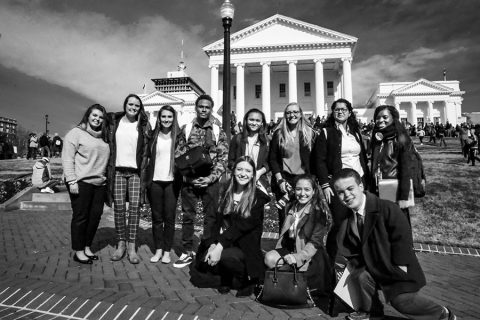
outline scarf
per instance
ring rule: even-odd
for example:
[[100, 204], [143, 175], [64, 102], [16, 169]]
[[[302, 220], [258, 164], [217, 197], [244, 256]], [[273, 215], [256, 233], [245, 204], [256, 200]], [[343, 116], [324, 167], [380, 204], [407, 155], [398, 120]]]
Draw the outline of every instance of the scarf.
[[373, 133], [373, 138], [377, 144], [381, 143], [383, 139], [384, 140], [387, 140], [392, 138], [396, 136], [397, 132], [397, 131], [394, 124], [392, 122], [392, 124], [386, 127], [375, 131], [374, 135]]
[[91, 127], [84, 123], [83, 123], [79, 125], [78, 124], [78, 128], [87, 132], [92, 136], [95, 138], [101, 138], [102, 136], [102, 131], [101, 129], [98, 131], [93, 130]]

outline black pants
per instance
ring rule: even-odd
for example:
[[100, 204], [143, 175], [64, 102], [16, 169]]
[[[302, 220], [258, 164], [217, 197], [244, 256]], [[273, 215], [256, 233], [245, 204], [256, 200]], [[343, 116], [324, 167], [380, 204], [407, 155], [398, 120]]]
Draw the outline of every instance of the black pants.
[[475, 154], [478, 149], [476, 148], [478, 147], [470, 147], [468, 153], [468, 157], [467, 162], [468, 164], [471, 160], [472, 162], [472, 166], [476, 165], [475, 164]]
[[31, 159], [36, 159], [37, 153], [37, 148], [33, 147], [30, 147], [28, 148], [27, 159], [33, 158]]
[[191, 184], [184, 183], [181, 190], [183, 216], [182, 227], [182, 244], [184, 252], [192, 251], [193, 247], [194, 224], [196, 213], [196, 207], [198, 203], [198, 199], [202, 201], [203, 209], [205, 216], [214, 216], [217, 209], [218, 191], [219, 183], [217, 182], [205, 188], [196, 188]]
[[152, 229], [155, 246], [156, 249], [161, 249], [165, 251], [170, 251], [173, 243], [175, 223], [176, 206], [179, 193], [179, 189], [175, 187], [174, 181], [153, 181], [149, 189], [150, 202], [152, 214]]
[[242, 287], [247, 285], [248, 281], [247, 276], [245, 260], [245, 256], [241, 249], [237, 247], [231, 247], [223, 249], [219, 263], [219, 270], [221, 278], [221, 286], [232, 286], [232, 282], [234, 277], [240, 281]]
[[87, 246], [91, 246], [101, 218], [105, 198], [106, 186], [97, 186], [80, 181], [78, 182], [79, 192], [80, 193], [76, 194], [69, 193], [73, 212], [71, 224], [71, 233], [72, 249], [76, 251], [81, 251]]

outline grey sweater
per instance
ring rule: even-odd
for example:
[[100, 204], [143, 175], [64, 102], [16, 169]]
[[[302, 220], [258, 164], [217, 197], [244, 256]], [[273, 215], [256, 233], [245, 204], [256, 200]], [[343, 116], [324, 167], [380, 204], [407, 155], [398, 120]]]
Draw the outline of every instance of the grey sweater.
[[81, 181], [95, 185], [103, 185], [106, 181], [106, 172], [109, 156], [109, 145], [102, 140], [99, 133], [91, 132], [77, 126], [67, 133], [64, 140], [64, 145], [62, 153], [62, 161], [64, 176], [67, 182], [76, 180]]

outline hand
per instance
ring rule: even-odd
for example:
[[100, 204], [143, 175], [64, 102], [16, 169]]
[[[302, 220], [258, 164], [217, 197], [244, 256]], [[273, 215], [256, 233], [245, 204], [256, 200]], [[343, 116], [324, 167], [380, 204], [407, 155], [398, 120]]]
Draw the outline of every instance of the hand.
[[223, 252], [223, 247], [221, 244], [217, 244], [210, 252], [210, 248], [205, 258], [205, 262], [207, 262], [209, 266], [214, 266], [220, 261], [222, 250]]
[[407, 269], [408, 271], [407, 266], [398, 266], [400, 269], [406, 273], [408, 273], [407, 271]]
[[258, 181], [263, 174], [263, 170], [258, 170], [256, 173], [256, 181]]
[[333, 191], [330, 187], [326, 187], [328, 188], [323, 189], [323, 192], [327, 202], [328, 203], [330, 204], [331, 200], [331, 196], [332, 197], [334, 196], [334, 192]]
[[202, 187], [207, 187], [211, 182], [210, 178], [206, 177], [198, 177], [200, 178], [193, 179], [192, 182], [194, 185], [194, 186], [199, 188]]
[[286, 183], [287, 182], [283, 181], [279, 184], [280, 191], [285, 194], [286, 192], [287, 194], [287, 190]]
[[296, 264], [296, 260], [295, 256], [291, 254], [287, 254], [287, 255], [283, 257], [284, 261], [288, 264], [291, 265]]
[[398, 203], [399, 207], [402, 209], [408, 208], [409, 204], [410, 203], [406, 200], [399, 200]]
[[70, 193], [74, 194], [78, 194], [79, 192], [79, 190], [78, 183], [75, 182], [74, 184], [70, 184], [69, 187]]

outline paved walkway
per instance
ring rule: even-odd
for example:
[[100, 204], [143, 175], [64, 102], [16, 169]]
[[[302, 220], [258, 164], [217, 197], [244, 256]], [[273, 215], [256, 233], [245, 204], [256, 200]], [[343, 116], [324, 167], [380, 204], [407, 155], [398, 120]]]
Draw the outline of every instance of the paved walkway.
[[[105, 212], [93, 248], [100, 255], [100, 260], [89, 266], [80, 265], [72, 261], [72, 252], [70, 248], [70, 224], [71, 212], [34, 212], [18, 211], [0, 212], [0, 319], [150, 319], [343, 319], [346, 313], [342, 311], [337, 318], [328, 317], [320, 308], [289, 310], [283, 310], [266, 307], [248, 298], [234, 298], [234, 292], [220, 296], [214, 289], [208, 288], [218, 282], [218, 278], [209, 278], [189, 268], [177, 269], [160, 263], [154, 264], [148, 262], [153, 246], [150, 228], [139, 229], [139, 252], [141, 263], [133, 266], [125, 260], [113, 264], [109, 259], [115, 244], [115, 234], [109, 211]], [[437, 301], [449, 305], [463, 319], [480, 319], [480, 257], [425, 253], [419, 252], [418, 256], [427, 276], [428, 286], [422, 291]], [[387, 319], [397, 319], [401, 318], [392, 308], [387, 308]], [[271, 248], [274, 240], [264, 240], [264, 248]]]

